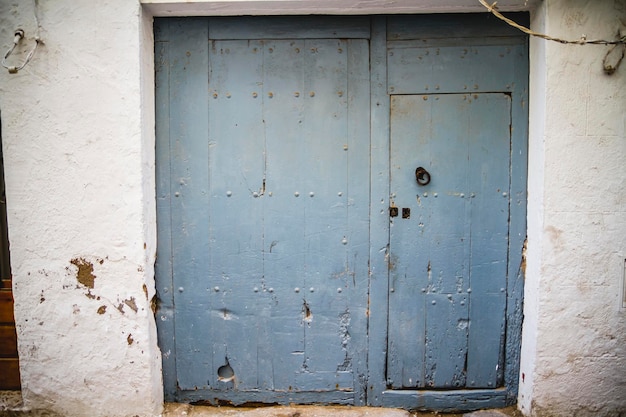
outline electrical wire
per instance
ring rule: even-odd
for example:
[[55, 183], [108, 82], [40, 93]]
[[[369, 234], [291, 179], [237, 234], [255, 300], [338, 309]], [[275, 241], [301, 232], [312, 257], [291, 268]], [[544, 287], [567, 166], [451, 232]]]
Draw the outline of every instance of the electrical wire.
[[16, 47], [25, 36], [25, 32], [21, 29], [17, 29], [14, 33], [13, 45], [8, 50], [5, 54], [0, 64], [10, 72], [8, 73], [14, 74], [23, 69], [30, 61], [40, 43], [43, 43], [40, 38], [40, 25], [38, 13], [38, 6], [39, 8], [38, 0], [34, 0], [34, 16], [37, 27], [34, 46], [27, 55], [25, 60], [20, 66], [10, 66], [6, 61], [11, 54], [12, 54]]
[[502, 15], [496, 8], [497, 1], [490, 5], [484, 0], [478, 0], [491, 13], [508, 24], [531, 36], [538, 37], [546, 40], [558, 42], [564, 44], [577, 44], [582, 45], [586, 44], [605, 45], [626, 45], [626, 35], [622, 35], [618, 40], [611, 41], [599, 39], [597, 40], [587, 40], [584, 35], [578, 40], [566, 40], [535, 32], [530, 29], [518, 24], [512, 20]]

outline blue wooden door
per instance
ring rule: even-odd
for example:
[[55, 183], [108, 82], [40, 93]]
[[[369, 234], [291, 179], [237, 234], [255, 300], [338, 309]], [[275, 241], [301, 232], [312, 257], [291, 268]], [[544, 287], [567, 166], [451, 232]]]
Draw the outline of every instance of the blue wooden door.
[[334, 403], [448, 410], [503, 406], [516, 399], [521, 313], [521, 255], [525, 229], [525, 38], [491, 25], [484, 16], [358, 17], [160, 19], [156, 21], [157, 175], [158, 248], [156, 270], [159, 305], [156, 311], [167, 401], [207, 401], [211, 403]]
[[178, 400], [230, 401], [236, 403], [259, 401], [354, 403], [364, 390], [360, 381], [365, 372], [369, 200], [369, 162], [367, 113], [369, 97], [368, 41], [350, 32], [350, 25], [339, 30], [316, 25], [315, 33], [294, 33], [292, 24], [281, 27], [270, 19], [264, 23], [250, 26], [239, 20], [170, 22], [167, 41], [162, 42], [162, 59], [168, 61], [169, 93], [169, 145], [162, 149], [170, 163], [163, 168], [164, 198], [169, 198], [171, 236], [172, 306], [173, 348], [176, 354], [171, 375]]
[[509, 235], [510, 109], [510, 95], [501, 93], [473, 94], [391, 95], [391, 193], [389, 327], [387, 369], [388, 384], [394, 389], [417, 388], [494, 388], [502, 384], [503, 378], [508, 239]]

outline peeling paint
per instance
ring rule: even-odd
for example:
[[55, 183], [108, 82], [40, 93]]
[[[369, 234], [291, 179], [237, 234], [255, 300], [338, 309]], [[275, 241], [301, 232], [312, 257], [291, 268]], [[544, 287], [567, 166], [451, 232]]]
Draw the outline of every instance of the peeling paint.
[[138, 310], [138, 306], [137, 308], [136, 302], [134, 297], [130, 297], [130, 299], [128, 299], [124, 300], [124, 303], [136, 313]]
[[78, 282], [88, 288], [93, 289], [94, 287], [96, 277], [93, 272], [94, 272], [93, 264], [83, 258], [75, 258], [70, 261], [71, 264], [75, 265], [78, 269], [76, 274], [76, 278]]

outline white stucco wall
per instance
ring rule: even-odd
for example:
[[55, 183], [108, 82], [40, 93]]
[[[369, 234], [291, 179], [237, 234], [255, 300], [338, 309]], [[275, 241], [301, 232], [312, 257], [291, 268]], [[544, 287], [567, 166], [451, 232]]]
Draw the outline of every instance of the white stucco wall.
[[[626, 246], [626, 63], [610, 77], [603, 73], [601, 64], [608, 47], [567, 45], [533, 39], [531, 43], [531, 77], [528, 245], [525, 296], [525, 310], [519, 404], [523, 411], [539, 416], [620, 416], [626, 414], [626, 311], [621, 308], [621, 285]], [[549, 0], [543, 3], [533, 16], [533, 28], [567, 39], [579, 39], [584, 33], [589, 38], [613, 39], [620, 25], [626, 29], [626, 1]]]
[[[67, 416], [152, 416], [160, 413], [162, 398], [160, 359], [149, 301], [154, 294], [155, 213], [154, 190], [154, 124], [151, 13], [182, 15], [188, 13], [241, 14], [253, 6], [257, 13], [293, 13], [304, 1], [175, 1], [147, 0], [144, 11], [137, 0], [111, 0], [103, 4], [85, 0], [38, 1], [38, 14], [44, 44], [27, 67], [15, 76], [0, 69], [0, 102], [14, 289], [24, 398], [30, 407], [48, 409]], [[612, 76], [603, 75], [601, 63], [606, 47], [565, 45], [532, 39], [529, 159], [529, 209], [524, 328], [519, 401], [524, 413], [540, 416], [614, 416], [626, 411], [626, 311], [619, 309], [619, 292], [626, 252], [626, 63]], [[626, 26], [626, 0], [553, 0], [541, 2], [533, 14], [533, 27], [559, 37], [613, 37], [620, 17]], [[384, 11], [419, 12], [472, 10], [470, 1], [352, 1], [346, 4], [319, 0], [305, 3], [320, 13], [347, 13]], [[28, 38], [11, 62], [20, 62], [35, 36], [34, 0], [0, 0], [0, 45], [2, 53], [9, 47], [15, 27], [24, 28]], [[503, 0], [499, 4], [513, 8], [532, 7], [537, 1]]]
[[[140, 66], [143, 53], [151, 63], [151, 31], [143, 32], [141, 8], [137, 1], [113, 0], [96, 7], [94, 1], [53, 1], [39, 1], [38, 14], [44, 46], [39, 49], [30, 64], [16, 75], [0, 70], [0, 104], [5, 165], [15, 306], [23, 393], [27, 406], [52, 410], [64, 416], [145, 416], [158, 414], [162, 405], [161, 366], [150, 300], [154, 294], [153, 271], [155, 249], [153, 108], [141, 107], [144, 82], [152, 95], [152, 69]], [[27, 37], [20, 52], [31, 48], [36, 31], [33, 1], [4, 1], [0, 1], [0, 44], [4, 55], [18, 26], [25, 30]], [[10, 57], [9, 63], [21, 63], [22, 53]]]

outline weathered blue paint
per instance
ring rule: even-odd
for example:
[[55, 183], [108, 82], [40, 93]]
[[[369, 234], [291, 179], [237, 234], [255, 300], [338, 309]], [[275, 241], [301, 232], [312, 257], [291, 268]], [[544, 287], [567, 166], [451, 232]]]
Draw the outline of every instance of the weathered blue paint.
[[[393, 389], [405, 385], [407, 368], [394, 368], [393, 347], [408, 340], [416, 350], [407, 349], [414, 358], [422, 357], [425, 383], [438, 384], [436, 379], [428, 379], [428, 345], [441, 339], [427, 337], [428, 311], [439, 305], [439, 300], [431, 299], [410, 304], [413, 294], [399, 294], [392, 281], [399, 274], [394, 270], [402, 266], [393, 250], [393, 236], [409, 235], [416, 230], [399, 231], [396, 226], [411, 220], [396, 217], [390, 231], [381, 220], [377, 222], [372, 209], [372, 242], [378, 242], [378, 252], [372, 247], [372, 263], [380, 275], [384, 274], [381, 253], [387, 257], [389, 273], [388, 300], [380, 300], [375, 303], [380, 309], [389, 301], [389, 333], [384, 340], [379, 336], [386, 328], [374, 316], [370, 317], [370, 368], [375, 364], [377, 372], [370, 371], [370, 376], [384, 370], [386, 390], [374, 380], [368, 398], [369, 404], [420, 409], [466, 409], [501, 406], [516, 402], [523, 284], [521, 255], [525, 234], [527, 104], [527, 78], [528, 64], [526, 39], [505, 26], [489, 25], [483, 16], [443, 16], [405, 16], [386, 19], [387, 87], [384, 94], [374, 89], [372, 101], [384, 107], [387, 96], [421, 95], [430, 99], [439, 94], [454, 95], [496, 93], [510, 102], [504, 108], [509, 114], [498, 114], [509, 123], [502, 127], [510, 141], [506, 170], [501, 176], [508, 181], [506, 194], [501, 199], [506, 216], [500, 216], [500, 225], [506, 220], [508, 241], [496, 247], [501, 257], [496, 263], [482, 262], [486, 267], [470, 269], [468, 275], [498, 274], [505, 277], [500, 288], [481, 288], [471, 285], [468, 318], [460, 320], [460, 329], [440, 328], [453, 334], [445, 340], [447, 350], [456, 345], [458, 353], [467, 348], [468, 366], [459, 373], [458, 356], [447, 351], [451, 359], [437, 365], [437, 373], [442, 368], [451, 380], [442, 379], [443, 383], [459, 383], [459, 388], [444, 391], [430, 390], [412, 380], [413, 388]], [[381, 166], [380, 170], [372, 175], [372, 201], [382, 200], [399, 193], [392, 190], [385, 192], [383, 170], [387, 160], [391, 161], [389, 182], [394, 182], [394, 157], [373, 152], [372, 167]], [[405, 324], [418, 335], [408, 336], [393, 328], [394, 313], [420, 317], [424, 322]], [[442, 230], [459, 229], [452, 204], [437, 209], [450, 213]], [[414, 245], [415, 255], [408, 257], [409, 267], [428, 268], [428, 264], [420, 264], [418, 253], [426, 249], [418, 243]], [[464, 250], [466, 261], [475, 253], [451, 245], [453, 250], [436, 254], [440, 256], [439, 263], [455, 256], [455, 251]], [[461, 310], [455, 307], [457, 295], [451, 294], [447, 316], [450, 323]], [[488, 214], [486, 219], [477, 218], [473, 228], [480, 229], [480, 221], [487, 225], [483, 238], [491, 239], [492, 227]], [[384, 131], [384, 108], [371, 113], [379, 131]], [[453, 112], [442, 121], [453, 130], [457, 120]], [[380, 250], [384, 237], [392, 235], [391, 246], [387, 251]], [[408, 372], [415, 378], [416, 359], [409, 358]], [[456, 343], [463, 338], [467, 322], [467, 347], [459, 347]], [[382, 54], [372, 34], [372, 55]], [[389, 369], [380, 365], [380, 351], [388, 358]], [[467, 390], [463, 386], [470, 388], [499, 386], [504, 388], [492, 390]], [[405, 298], [398, 304], [404, 306], [394, 311], [393, 298]], [[379, 292], [385, 287], [373, 273], [372, 285], [377, 282]], [[467, 218], [467, 211], [457, 206], [457, 212]], [[453, 157], [455, 149], [441, 149]], [[486, 115], [489, 122], [496, 117], [497, 113]], [[458, 173], [459, 167], [455, 166], [446, 171]], [[416, 130], [407, 133], [408, 137], [416, 137]], [[401, 212], [402, 207], [398, 200], [393, 202]], [[435, 187], [435, 175], [428, 187]], [[419, 165], [428, 167], [429, 158]], [[426, 242], [434, 240], [434, 236], [427, 236]], [[373, 132], [372, 143], [376, 143], [376, 136]], [[479, 153], [470, 157], [484, 158]], [[443, 325], [446, 320], [442, 320], [434, 325]], [[480, 239], [474, 229], [472, 236]], [[381, 91], [385, 84], [378, 82]], [[486, 344], [482, 337], [490, 337]], [[412, 209], [411, 219], [417, 214]], [[488, 157], [490, 163], [497, 157]], [[495, 248], [485, 247], [491, 253]], [[429, 204], [434, 204], [430, 194]]]
[[437, 410], [443, 412], [455, 412], [469, 411], [487, 408], [501, 408], [507, 405], [506, 399], [507, 394], [505, 389], [477, 389], [473, 390], [422, 390], [418, 391], [406, 390], [389, 390], [382, 393], [384, 407], [409, 408], [419, 410]]
[[[158, 257], [157, 272], [159, 343], [162, 348], [166, 399], [179, 401], [367, 404], [448, 410], [503, 405], [515, 398], [521, 316], [521, 248], [525, 230], [526, 52], [523, 38], [485, 23], [483, 17], [353, 17], [165, 19], [156, 20]], [[434, 175], [429, 190], [447, 184], [438, 197], [417, 195], [414, 171], [418, 162]], [[487, 189], [502, 180], [508, 193], [493, 201]], [[418, 280], [426, 278], [425, 293], [401, 271], [420, 271]], [[417, 136], [427, 153], [413, 162]], [[507, 147], [488, 142], [506, 130]], [[401, 215], [389, 221], [389, 205], [399, 206]], [[485, 112], [498, 121], [489, 125], [482, 122]], [[402, 207], [411, 209], [410, 219], [402, 219]], [[505, 276], [501, 283], [482, 277]], [[463, 189], [474, 198], [453, 195]], [[457, 133], [441, 140], [441, 131]], [[473, 177], [466, 172], [478, 169], [481, 174]], [[483, 174], [497, 179], [482, 182]]]
[[[158, 41], [169, 53], [169, 128], [169, 203], [171, 230], [160, 230], [171, 239], [173, 305], [176, 360], [166, 370], [175, 372], [177, 400], [195, 399], [195, 392], [236, 403], [277, 392], [292, 393], [300, 402], [319, 401], [319, 392], [333, 392], [326, 396], [331, 402], [363, 403], [367, 326], [369, 183], [361, 179], [369, 176], [369, 127], [361, 122], [369, 104], [368, 43], [366, 39], [312, 39], [308, 33], [286, 39], [264, 39], [257, 24], [246, 37], [247, 26], [237, 25], [237, 37], [244, 33], [242, 41], [224, 36], [224, 21], [193, 20], [183, 29], [170, 27], [183, 21], [168, 21], [170, 37]], [[332, 37], [341, 36], [333, 25]], [[314, 36], [323, 35], [317, 27]], [[263, 39], [248, 39], [252, 34]]]
[[[391, 97], [391, 205], [412, 210], [410, 218], [391, 217], [389, 261], [390, 276], [388, 358], [388, 384], [393, 388], [495, 388], [498, 384], [495, 371], [502, 366], [506, 293], [509, 214], [508, 208], [510, 153], [510, 96], [502, 93], [488, 94], [471, 94], [395, 95]], [[424, 166], [431, 176], [430, 184], [420, 186], [415, 179], [415, 169]]]

